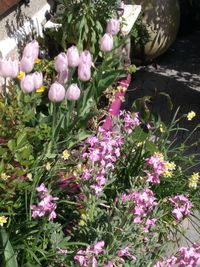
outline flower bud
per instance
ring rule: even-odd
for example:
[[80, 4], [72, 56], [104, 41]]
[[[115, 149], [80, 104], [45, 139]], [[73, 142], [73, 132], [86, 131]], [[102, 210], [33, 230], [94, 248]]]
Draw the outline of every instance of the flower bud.
[[33, 69], [34, 65], [34, 59], [31, 57], [27, 57], [23, 56], [20, 63], [20, 70], [26, 73], [30, 73]]
[[91, 66], [85, 63], [81, 63], [83, 64], [79, 64], [78, 69], [78, 78], [82, 81], [89, 81], [91, 77]]
[[43, 76], [41, 72], [34, 72], [32, 75], [34, 83], [34, 89], [36, 89], [40, 88], [43, 84]]
[[39, 51], [39, 45], [37, 41], [35, 40], [31, 41], [33, 42], [28, 43], [25, 47], [23, 51], [23, 53], [22, 57], [29, 57], [33, 59], [33, 63], [37, 57], [38, 59]]
[[19, 62], [17, 60], [13, 60], [13, 61], [9, 59], [10, 60], [3, 59], [1, 60], [0, 61], [0, 75], [6, 78], [7, 77], [16, 78], [18, 76], [19, 72]]
[[68, 50], [67, 52], [68, 64], [69, 67], [77, 67], [79, 63], [79, 52], [76, 46], [71, 46]]
[[120, 28], [120, 24], [119, 20], [115, 19], [110, 19], [107, 23], [106, 33], [113, 35], [117, 35], [119, 32]]
[[78, 100], [80, 96], [80, 92], [81, 94], [79, 87], [78, 88], [77, 84], [71, 84], [67, 90], [66, 94], [66, 98], [69, 100], [74, 101]]
[[52, 84], [49, 90], [48, 96], [50, 101], [55, 102], [60, 102], [64, 100], [65, 96], [65, 89], [62, 85], [57, 82], [56, 82]]
[[123, 16], [124, 12], [125, 5], [123, 0], [122, 2], [121, 0], [121, 2], [118, 8], [117, 9], [117, 13], [119, 17]]
[[89, 65], [91, 68], [92, 64], [92, 57], [89, 51], [88, 50], [84, 50], [81, 54], [79, 64], [83, 64], [82, 63]]
[[58, 82], [63, 85], [68, 81], [69, 75], [68, 70], [65, 70], [59, 73]]
[[33, 75], [30, 74], [28, 75], [23, 76], [23, 77], [20, 83], [21, 88], [24, 93], [30, 93], [34, 91], [35, 90], [34, 81]]
[[111, 34], [107, 34], [108, 33], [104, 34], [104, 35], [101, 40], [101, 50], [105, 52], [108, 52], [112, 50], [113, 48], [113, 38]]
[[63, 71], [67, 70], [68, 66], [68, 60], [67, 55], [63, 52], [61, 53], [56, 57], [55, 62], [55, 70], [59, 73]]

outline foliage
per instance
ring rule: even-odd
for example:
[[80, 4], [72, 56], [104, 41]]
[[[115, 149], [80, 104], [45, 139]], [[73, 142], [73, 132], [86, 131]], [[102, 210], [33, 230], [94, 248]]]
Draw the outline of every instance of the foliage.
[[102, 36], [106, 26], [106, 20], [111, 17], [116, 13], [117, 2], [119, 2], [115, 0], [107, 1], [102, 0], [98, 1], [92, 0], [83, 0], [79, 1], [69, 0], [59, 0], [58, 5], [57, 12], [54, 18], [54, 21], [63, 25], [57, 30], [49, 30], [45, 33], [52, 38], [58, 45], [61, 45], [63, 49], [66, 49], [69, 44], [76, 44], [80, 50], [89, 49], [93, 54], [97, 55], [98, 48], [100, 41], [101, 36]]

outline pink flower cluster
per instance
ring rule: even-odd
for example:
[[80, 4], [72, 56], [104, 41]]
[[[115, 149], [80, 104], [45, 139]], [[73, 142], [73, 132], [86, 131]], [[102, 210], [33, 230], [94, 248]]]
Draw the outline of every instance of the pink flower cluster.
[[183, 247], [180, 248], [176, 256], [171, 256], [170, 258], [161, 260], [157, 262], [154, 266], [155, 267], [170, 267], [174, 266], [179, 267], [195, 267], [200, 266], [200, 243], [194, 243], [191, 248]]
[[117, 256], [124, 258], [122, 257], [127, 257], [131, 259], [133, 261], [137, 260], [136, 259], [136, 257], [132, 255], [129, 251], [129, 247], [125, 247], [124, 249], [120, 249], [117, 254], [119, 255]]
[[[135, 223], [141, 223], [143, 218], [147, 216], [155, 207], [157, 204], [156, 199], [154, 196], [153, 191], [152, 191], [149, 189], [145, 189], [140, 192], [133, 192], [127, 195], [125, 194], [121, 195], [121, 200], [124, 202], [134, 201], [132, 212], [135, 217], [134, 220]], [[146, 230], [151, 226], [153, 226], [155, 222], [155, 219], [151, 219], [149, 222], [150, 218], [147, 222], [146, 220]]]
[[97, 260], [95, 256], [104, 252], [104, 250], [103, 248], [105, 244], [104, 241], [101, 241], [97, 242], [93, 245], [87, 247], [86, 250], [79, 250], [74, 258], [79, 264], [82, 267], [87, 267], [91, 266], [93, 267], [97, 267]]
[[48, 216], [49, 220], [49, 221], [55, 219], [56, 217], [55, 208], [56, 210], [57, 205], [53, 202], [59, 199], [56, 197], [52, 197], [49, 193], [48, 189], [45, 186], [43, 182], [39, 187], [36, 188], [40, 202], [36, 205], [31, 205], [32, 215], [33, 218], [39, 218], [44, 216]]
[[122, 111], [121, 110], [120, 115], [123, 116], [124, 125], [123, 130], [129, 134], [131, 134], [134, 129], [138, 126], [140, 125], [139, 114], [138, 112], [134, 113], [134, 117], [132, 117], [131, 113], [128, 111]]
[[117, 160], [120, 155], [120, 148], [123, 143], [123, 138], [117, 132], [111, 131], [107, 131], [100, 127], [99, 129], [99, 133], [98, 137], [94, 136], [88, 138], [86, 142], [89, 145], [87, 149], [89, 149], [83, 155], [84, 158], [88, 160], [88, 168], [85, 169], [82, 175], [82, 180], [89, 180], [95, 177], [95, 183], [91, 185], [91, 188], [94, 189], [96, 195], [98, 195], [103, 189], [106, 183], [106, 174], [110, 169], [114, 169], [114, 164]]
[[169, 200], [174, 207], [172, 213], [175, 217], [177, 221], [179, 221], [185, 216], [191, 215], [190, 214], [190, 210], [192, 206], [192, 204], [186, 196], [182, 195], [177, 195], [177, 196], [170, 198], [169, 199]]
[[149, 167], [149, 169], [144, 171], [146, 173], [147, 177], [147, 181], [154, 184], [159, 184], [160, 182], [160, 176], [164, 173], [165, 169], [165, 166], [166, 162], [165, 162], [163, 157], [162, 154], [156, 153], [154, 155], [146, 159], [145, 166]]

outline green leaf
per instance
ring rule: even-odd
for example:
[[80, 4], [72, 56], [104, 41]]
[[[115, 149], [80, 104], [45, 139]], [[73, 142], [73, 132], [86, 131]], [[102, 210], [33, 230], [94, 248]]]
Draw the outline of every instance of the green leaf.
[[17, 148], [23, 147], [27, 140], [27, 133], [23, 131], [24, 132], [20, 133], [17, 139]]
[[131, 137], [132, 137], [132, 139], [136, 141], [141, 142], [145, 141], [148, 137], [148, 133], [145, 133], [141, 127], [139, 126], [138, 128], [137, 126], [133, 133]]
[[12, 139], [8, 141], [8, 148], [12, 151], [14, 151], [16, 147], [16, 143], [14, 139]]
[[146, 144], [146, 149], [152, 154], [156, 152], [158, 152], [158, 148], [157, 147], [153, 142], [149, 141], [147, 141]]
[[13, 249], [8, 237], [8, 236], [5, 230], [1, 228], [0, 233], [2, 247], [4, 248], [4, 257], [5, 265], [3, 266], [8, 267], [18, 267], [18, 265], [17, 261], [16, 256]]

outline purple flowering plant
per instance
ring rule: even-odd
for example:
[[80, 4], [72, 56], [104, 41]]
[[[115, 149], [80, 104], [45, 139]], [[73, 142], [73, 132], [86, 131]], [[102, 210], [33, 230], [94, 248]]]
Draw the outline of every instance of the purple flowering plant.
[[[1, 129], [0, 142], [0, 197], [0, 263], [7, 267], [32, 266], [72, 267], [77, 266], [89, 267], [154, 266], [182, 266], [186, 264], [193, 266], [200, 264], [199, 244], [195, 243], [189, 247], [179, 247], [176, 254], [168, 257], [166, 253], [171, 243], [172, 235], [182, 231], [184, 222], [187, 221], [199, 226], [199, 220], [195, 213], [199, 206], [199, 173], [195, 172], [190, 176], [191, 168], [200, 164], [196, 155], [188, 155], [187, 148], [192, 145], [188, 141], [192, 132], [181, 145], [175, 142], [177, 132], [182, 130], [178, 125], [181, 119], [193, 118], [194, 112], [179, 118], [175, 115], [170, 125], [165, 126], [161, 121], [148, 116], [143, 116], [142, 112], [121, 111], [119, 115], [112, 118], [113, 125], [108, 130], [104, 128], [101, 120], [97, 120], [98, 127], [88, 127], [88, 121], [99, 113], [99, 102], [103, 92], [127, 72], [120, 66], [120, 58], [114, 50], [118, 48], [116, 44], [119, 23], [114, 19], [108, 21], [108, 26], [104, 28], [96, 21], [90, 20], [90, 24], [98, 29], [89, 29], [83, 14], [77, 9], [81, 17], [77, 16], [74, 24], [80, 31], [74, 31], [75, 37], [70, 32], [70, 36], [78, 41], [51, 61], [42, 59], [38, 63], [39, 46], [36, 41], [29, 43], [24, 49], [20, 63], [0, 60], [0, 72], [6, 79], [10, 77], [14, 80], [9, 82], [6, 95], [2, 94], [0, 105], [0, 123]], [[98, 11], [97, 4], [106, 4], [105, 10], [116, 1], [89, 1], [87, 6], [84, 1], [75, 1], [77, 6], [82, 5], [87, 12]], [[96, 60], [98, 55], [104, 55], [100, 65]], [[67, 15], [67, 25], [72, 23], [72, 17]], [[192, 220], [196, 215], [197, 223]], [[98, 14], [105, 18], [103, 12]], [[19, 81], [15, 80], [18, 73]], [[86, 33], [92, 33], [89, 38]], [[95, 38], [96, 30], [99, 35]]]

